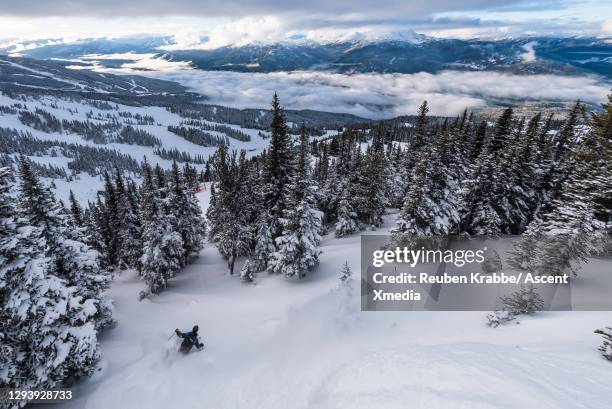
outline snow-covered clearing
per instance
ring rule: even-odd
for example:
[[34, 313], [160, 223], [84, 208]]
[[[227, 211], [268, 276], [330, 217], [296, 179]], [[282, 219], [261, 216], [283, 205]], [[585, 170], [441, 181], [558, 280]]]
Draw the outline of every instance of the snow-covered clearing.
[[[260, 274], [255, 285], [244, 285], [238, 277], [226, 275], [226, 265], [212, 244], [205, 247], [195, 263], [184, 270], [161, 295], [138, 303], [137, 294], [145, 285], [131, 272], [117, 277], [110, 292], [115, 304], [118, 326], [101, 337], [103, 358], [100, 371], [75, 388], [76, 400], [55, 407], [80, 409], [185, 408], [237, 409], [406, 408], [450, 409], [528, 408], [609, 409], [612, 392], [612, 364], [604, 360], [596, 350], [600, 340], [592, 330], [612, 322], [610, 312], [546, 312], [494, 330], [486, 326], [483, 312], [359, 312], [359, 235], [337, 240], [328, 234], [322, 242], [321, 266], [303, 281], [288, 280], [283, 277]], [[168, 341], [175, 328], [188, 329], [198, 323], [206, 350], [185, 356], [177, 352], [176, 337]], [[337, 288], [339, 268], [347, 259], [355, 275], [349, 313]], [[209, 190], [199, 193], [204, 207], [208, 201]], [[387, 229], [395, 215], [386, 215]]]

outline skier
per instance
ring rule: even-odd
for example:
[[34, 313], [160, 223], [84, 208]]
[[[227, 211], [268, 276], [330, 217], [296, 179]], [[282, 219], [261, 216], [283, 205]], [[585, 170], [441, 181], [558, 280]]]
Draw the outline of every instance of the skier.
[[204, 344], [199, 342], [198, 333], [199, 328], [196, 324], [190, 332], [182, 333], [178, 328], [174, 331], [178, 337], [183, 338], [183, 340], [179, 350], [180, 352], [187, 353], [191, 350], [191, 348], [195, 346], [200, 351], [204, 346]]

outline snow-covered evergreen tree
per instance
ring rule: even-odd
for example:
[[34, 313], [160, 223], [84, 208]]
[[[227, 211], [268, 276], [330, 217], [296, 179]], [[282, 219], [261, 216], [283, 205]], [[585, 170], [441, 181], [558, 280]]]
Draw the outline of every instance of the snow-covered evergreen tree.
[[359, 230], [359, 222], [357, 214], [354, 210], [351, 202], [348, 187], [345, 187], [342, 191], [342, 195], [338, 204], [337, 215], [337, 221], [335, 225], [335, 237], [342, 237], [353, 234]]
[[8, 276], [16, 273], [17, 266], [12, 264], [21, 257], [27, 261], [26, 254], [20, 254], [23, 250], [15, 239], [23, 221], [19, 222], [16, 217], [16, 206], [14, 198], [11, 194], [12, 182], [11, 169], [3, 166], [0, 170], [0, 369], [0, 384], [5, 386], [12, 385], [16, 386], [14, 379], [19, 369], [17, 353], [19, 348], [14, 341], [19, 331], [15, 326], [11, 324], [12, 315], [8, 309], [8, 304], [11, 288], [7, 286]]
[[141, 271], [141, 261], [143, 245], [142, 238], [142, 227], [139, 212], [138, 201], [139, 203], [138, 193], [134, 182], [130, 180], [126, 184], [120, 171], [117, 168], [115, 182], [119, 206], [119, 217], [121, 224], [119, 234], [119, 240], [121, 244], [118, 261], [121, 266], [132, 268]]
[[360, 167], [361, 175], [361, 183], [358, 189], [359, 196], [358, 201], [359, 205], [355, 209], [363, 222], [369, 225], [377, 227], [381, 225], [385, 209], [387, 204], [387, 200], [385, 196], [386, 186], [388, 182], [387, 165], [387, 161], [385, 156], [382, 131], [377, 131], [372, 138], [372, 143], [368, 148]]
[[415, 124], [414, 131], [410, 145], [411, 150], [415, 152], [419, 151], [424, 145], [429, 144], [428, 137], [428, 129], [429, 117], [428, 119], [429, 107], [427, 100], [423, 101], [418, 110]]
[[69, 196], [70, 208], [70, 212], [72, 216], [72, 220], [75, 226], [82, 226], [84, 222], [82, 212], [81, 206], [76, 199], [72, 190], [70, 190]]
[[51, 191], [42, 185], [33, 171], [27, 158], [21, 157], [19, 163], [19, 209], [22, 216], [31, 226], [39, 228], [38, 232], [43, 251], [49, 260], [48, 273], [66, 281], [68, 285], [76, 287], [77, 295], [91, 300], [95, 308], [93, 313], [96, 328], [104, 328], [113, 324], [111, 302], [105, 297], [104, 292], [110, 285], [111, 276], [109, 272], [100, 268], [99, 263], [100, 256], [98, 252], [87, 245], [82, 230], [74, 227], [65, 211], [56, 201]]
[[530, 315], [542, 310], [544, 303], [542, 299], [532, 284], [528, 285], [521, 285], [520, 289], [507, 296], [501, 298], [502, 303], [506, 310], [515, 315], [523, 314]]
[[275, 248], [270, 229], [267, 223], [265, 213], [261, 218], [261, 220], [257, 228], [256, 244], [254, 252], [255, 258], [259, 263], [259, 270], [261, 271], [265, 270], [271, 254], [274, 252]]
[[105, 267], [112, 268], [118, 267], [118, 261], [120, 256], [121, 242], [121, 236], [120, 232], [122, 227], [121, 220], [119, 199], [113, 182], [107, 171], [104, 175], [104, 189], [103, 198], [104, 196], [103, 206], [98, 210], [101, 212], [99, 220], [100, 224], [99, 229], [103, 239], [103, 249], [102, 254]]
[[508, 183], [508, 187], [505, 191], [508, 206], [507, 211], [507, 226], [506, 231], [513, 234], [521, 233], [529, 222], [534, 210], [537, 206], [537, 196], [534, 191], [533, 184], [535, 177], [535, 152], [533, 148], [535, 144], [535, 138], [539, 129], [539, 118], [537, 114], [529, 122], [526, 129], [523, 120], [518, 123], [514, 130], [511, 141], [506, 149], [505, 162], [502, 166], [498, 166], [498, 171]]
[[594, 190], [593, 200], [595, 209], [594, 216], [604, 227], [608, 234], [612, 234], [612, 128], [612, 94], [609, 94], [607, 103], [602, 104], [602, 111], [592, 115], [592, 123], [594, 135], [596, 135], [595, 144], [595, 151], [600, 153], [598, 158], [599, 164], [598, 168], [602, 174], [598, 179], [597, 187]]
[[408, 191], [403, 205], [396, 223], [396, 227], [392, 233], [394, 242], [406, 244], [422, 238], [448, 235], [453, 231], [459, 220], [457, 204], [452, 192], [456, 190], [452, 177], [448, 171], [447, 165], [440, 156], [440, 149], [433, 144], [429, 144], [421, 150], [415, 166]]
[[141, 260], [141, 275], [147, 284], [150, 293], [157, 294], [166, 287], [168, 282], [183, 265], [184, 250], [181, 235], [173, 229], [174, 224], [173, 215], [166, 213], [163, 205], [166, 192], [162, 192], [164, 185], [163, 176], [157, 171], [158, 179], [154, 181], [150, 166], [145, 162], [143, 166], [143, 175], [144, 179], [141, 196], [140, 210], [142, 227], [143, 253]]
[[256, 277], [257, 269], [256, 263], [249, 258], [245, 262], [243, 266], [240, 271], [240, 279], [244, 282], [249, 283], [254, 281]]
[[248, 259], [241, 271], [241, 277], [243, 280], [248, 282], [253, 281], [256, 273], [266, 270], [268, 267], [268, 263], [272, 254], [275, 250], [275, 247], [267, 220], [268, 220], [267, 214], [262, 213], [256, 225], [255, 246]]
[[[199, 184], [197, 170], [187, 162], [183, 166], [182, 178], [183, 176], [183, 182], [187, 190], [188, 191], [194, 193], [198, 188]], [[173, 161], [176, 162], [176, 160]], [[177, 171], [178, 174], [178, 168]]]
[[84, 213], [84, 229], [86, 232], [86, 243], [101, 254], [103, 249], [103, 241], [100, 226], [103, 222], [100, 220], [104, 217], [100, 209], [103, 207], [99, 194], [95, 203], [89, 202], [88, 207]]
[[202, 217], [202, 212], [193, 190], [188, 181], [181, 175], [176, 161], [174, 161], [172, 167], [170, 182], [170, 188], [169, 209], [175, 216], [176, 224], [173, 229], [180, 234], [183, 243], [184, 253], [183, 257], [187, 260], [191, 256], [197, 253], [202, 248], [205, 235], [205, 223]]
[[[509, 265], [521, 271], [526, 271], [531, 273], [535, 273], [539, 270], [541, 261], [539, 257], [540, 248], [539, 247], [542, 236], [538, 230], [539, 229], [529, 228], [513, 243], [514, 248], [509, 252], [510, 256], [508, 260]], [[536, 220], [531, 223], [533, 227], [540, 221]]]
[[242, 214], [241, 218], [247, 227], [249, 237], [248, 244], [251, 251], [255, 250], [260, 222], [264, 216], [265, 220], [269, 220], [266, 210], [263, 205], [263, 195], [262, 188], [263, 184], [260, 160], [256, 158], [247, 159], [246, 150], [241, 150], [238, 161], [239, 183], [238, 187], [241, 201], [240, 206]]
[[281, 221], [282, 227], [282, 235], [276, 239], [277, 250], [272, 254], [269, 266], [271, 271], [284, 274], [289, 277], [294, 276], [302, 278], [306, 275], [308, 271], [318, 265], [319, 250], [316, 248], [320, 240], [320, 234], [322, 219], [322, 213], [315, 207], [314, 188], [309, 164], [308, 143], [304, 129], [302, 129], [299, 148], [295, 170], [288, 188], [290, 201], [284, 210]]
[[215, 155], [214, 167], [218, 180], [215, 191], [215, 213], [209, 213], [209, 217], [214, 214], [214, 219], [209, 219], [211, 230], [215, 232], [214, 240], [220, 252], [227, 261], [230, 274], [233, 274], [236, 258], [249, 254], [252, 237], [251, 229], [247, 222], [248, 216], [246, 203], [250, 198], [242, 194], [243, 180], [246, 176], [246, 167], [241, 165], [244, 161], [244, 153], [241, 154], [241, 164], [236, 162], [236, 153], [228, 154], [226, 146], [221, 146]]
[[352, 276], [352, 270], [351, 270], [347, 260], [343, 265], [340, 272], [340, 278], [339, 278], [342, 283], [344, 283], [348, 280], [350, 280]]
[[[342, 193], [344, 192], [344, 189], [341, 190], [337, 187], [343, 186], [350, 191], [346, 194], [350, 195], [353, 190], [348, 182], [349, 181], [344, 182], [346, 175], [340, 175], [337, 161], [333, 158], [327, 170], [327, 175], [325, 179], [320, 182], [320, 189], [317, 189], [316, 196], [319, 209], [324, 213], [324, 223], [330, 223], [336, 221], [338, 216], [338, 209]], [[354, 207], [354, 198], [351, 196], [350, 206]]]
[[354, 290], [354, 281], [352, 277], [353, 273], [347, 261], [346, 261], [341, 268], [339, 277], [340, 283], [334, 290], [334, 295], [336, 303], [336, 321], [343, 327], [348, 327], [354, 324], [358, 317], [359, 305], [359, 298]]
[[[56, 204], [51, 192], [41, 185], [26, 159], [21, 157], [19, 161], [20, 179], [20, 195], [18, 205], [10, 195], [6, 169], [0, 170], [0, 259], [0, 343], [1, 357], [0, 384], [20, 389], [52, 388], [66, 386], [74, 379], [92, 373], [99, 358], [96, 329], [101, 313], [99, 294], [88, 292], [85, 283], [95, 268], [95, 259], [87, 259], [88, 253], [82, 251], [85, 244], [79, 243], [76, 255], [67, 253], [66, 248], [77, 247], [77, 243], [64, 236], [67, 232], [60, 222]], [[72, 268], [89, 268], [89, 271], [75, 272]]]
[[470, 142], [470, 146], [467, 152], [471, 160], [475, 160], [481, 155], [485, 142], [487, 130], [487, 125], [486, 121], [481, 121], [477, 128], [476, 128], [473, 136]]
[[514, 113], [511, 107], [504, 110], [500, 116], [498, 117], [492, 134], [487, 143], [487, 151], [495, 157], [502, 155], [511, 136], [514, 126]]
[[[515, 263], [520, 265], [521, 260], [534, 258], [536, 264], [533, 268], [541, 274], [564, 275], [576, 276], [579, 269], [589, 256], [597, 253], [602, 247], [608, 230], [606, 217], [601, 217], [600, 203], [604, 203], [606, 193], [610, 191], [611, 181], [609, 139], [595, 131], [585, 136], [581, 144], [572, 151], [572, 169], [562, 185], [560, 193], [549, 205], [549, 211], [531, 223], [516, 248], [513, 256]], [[528, 245], [537, 237], [535, 250]], [[573, 138], [565, 135], [565, 139]]]
[[277, 94], [275, 93], [273, 97], [272, 106], [272, 116], [270, 146], [267, 152], [263, 173], [264, 182], [263, 189], [263, 199], [270, 218], [269, 224], [273, 239], [276, 239], [282, 232], [281, 220], [288, 201], [287, 185], [291, 180], [293, 172], [292, 165], [292, 160], [293, 144], [287, 128], [286, 119]]
[[13, 359], [6, 371], [0, 371], [0, 375], [6, 384], [22, 389], [48, 388], [62, 386], [71, 379], [92, 374], [99, 357], [94, 317], [97, 310], [94, 300], [82, 298], [77, 287], [68, 286], [66, 282], [48, 271], [48, 267], [52, 261], [40, 254], [32, 245], [36, 246], [37, 237], [32, 237], [28, 233], [38, 233], [28, 225], [15, 238], [20, 256], [5, 265], [2, 270], [4, 275], [1, 280], [7, 294], [3, 310], [3, 314], [10, 329], [8, 336], [10, 352]]
[[391, 153], [387, 155], [388, 157], [390, 180], [387, 187], [388, 190], [386, 194], [388, 201], [390, 207], [397, 208], [401, 208], [407, 191], [409, 186], [410, 176], [412, 169], [406, 164], [407, 158], [412, 156], [405, 151], [404, 152], [399, 144], [394, 145], [390, 144], [387, 146], [392, 146]]
[[218, 234], [219, 226], [221, 225], [220, 214], [221, 211], [220, 206], [217, 201], [217, 194], [216, 190], [215, 183], [211, 183], [210, 192], [210, 196], [209, 205], [206, 212], [206, 218], [208, 225], [208, 237], [211, 242], [216, 242]]
[[511, 233], [512, 219], [511, 199], [513, 186], [507, 176], [507, 166], [509, 143], [514, 128], [513, 113], [512, 108], [507, 108], [498, 119], [492, 134], [481, 153], [476, 159], [469, 176], [464, 184], [460, 200], [461, 226], [462, 230], [474, 235], [490, 236], [502, 233]]
[[612, 327], [603, 327], [605, 328], [595, 330], [594, 332], [601, 335], [603, 338], [602, 345], [598, 349], [606, 359], [612, 361]]

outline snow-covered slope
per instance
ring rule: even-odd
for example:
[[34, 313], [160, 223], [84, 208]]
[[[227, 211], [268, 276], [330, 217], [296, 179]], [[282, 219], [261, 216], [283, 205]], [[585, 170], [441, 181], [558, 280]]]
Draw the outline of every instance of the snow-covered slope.
[[[39, 98], [23, 97], [10, 97], [0, 94], [0, 106], [10, 107], [20, 103], [31, 112], [41, 109], [51, 114], [59, 120], [88, 122], [101, 125], [117, 120], [123, 125], [146, 131], [160, 141], [160, 146], [146, 146], [116, 142], [98, 143], [74, 133], [53, 131], [47, 132], [22, 123], [18, 114], [26, 109], [17, 109], [15, 113], [0, 113], [0, 128], [16, 129], [30, 134], [38, 140], [49, 141], [55, 144], [66, 143], [112, 150], [128, 155], [139, 163], [145, 156], [154, 165], [158, 164], [168, 170], [173, 162], [169, 159], [165, 159], [156, 154], [157, 149], [175, 150], [189, 154], [192, 158], [199, 156], [206, 159], [216, 151], [217, 146], [202, 146], [191, 142], [168, 130], [168, 126], [179, 126], [185, 118], [170, 112], [165, 107], [153, 106], [139, 107], [112, 103], [111, 109], [102, 109], [86, 100], [73, 100], [52, 96]], [[59, 198], [66, 201], [71, 188], [78, 199], [84, 203], [90, 200], [94, 200], [102, 182], [100, 175], [78, 172], [71, 180], [59, 179], [54, 180]], [[236, 125], [219, 123], [210, 121], [201, 121], [209, 126], [223, 125], [249, 135], [250, 141], [244, 141], [228, 138], [231, 149], [246, 149], [249, 155], [260, 153], [267, 146], [268, 141], [263, 139], [259, 130], [242, 128]], [[29, 156], [37, 163], [62, 167], [70, 173], [69, 165], [71, 158], [49, 152], [45, 155]], [[150, 124], [137, 124], [134, 119], [136, 115], [153, 117], [154, 121]], [[227, 136], [221, 132], [209, 131], [208, 133], [222, 137]], [[198, 170], [204, 169], [204, 163], [193, 163]], [[14, 158], [18, 153], [11, 154]]]
[[[486, 326], [481, 312], [359, 312], [359, 239], [357, 235], [342, 239], [324, 238], [320, 268], [300, 282], [261, 274], [254, 285], [245, 285], [237, 277], [227, 276], [225, 263], [213, 246], [207, 245], [197, 262], [181, 273], [160, 296], [138, 303], [137, 294], [145, 285], [129, 272], [116, 279], [110, 292], [115, 301], [118, 327], [105, 334], [101, 341], [103, 360], [100, 372], [77, 386], [74, 401], [56, 407], [72, 409], [142, 408], [297, 409], [375, 409], [414, 408], [447, 409], [539, 408], [546, 409], [607, 409], [612, 390], [612, 368], [595, 350], [599, 341], [592, 329], [610, 322], [610, 313], [547, 312], [495, 330]], [[177, 352], [176, 336], [168, 340], [175, 328], [187, 329], [198, 323], [206, 350], [185, 356]], [[338, 288], [338, 270], [347, 259], [355, 274], [351, 292]], [[199, 194], [203, 207], [207, 207], [209, 192]], [[386, 229], [392, 224], [394, 214], [385, 217]]]
[[74, 70], [66, 69], [63, 64], [56, 62], [37, 61], [32, 59], [12, 58], [0, 55], [0, 84], [3, 88], [15, 88], [22, 87], [60, 91], [94, 92], [98, 93], [139, 94], [144, 95], [168, 93], [177, 94], [187, 94], [186, 89], [180, 85], [169, 81], [160, 80], [131, 75], [124, 76], [98, 73], [87, 70]]

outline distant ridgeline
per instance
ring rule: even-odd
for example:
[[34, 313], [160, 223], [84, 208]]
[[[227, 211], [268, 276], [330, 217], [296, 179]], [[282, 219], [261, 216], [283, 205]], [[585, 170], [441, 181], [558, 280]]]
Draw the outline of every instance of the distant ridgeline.
[[[412, 73], [423, 72], [434, 73], [447, 70], [482, 71], [500, 71], [521, 74], [571, 74], [592, 73], [612, 78], [612, 44], [608, 38], [535, 36], [489, 40], [483, 39], [451, 39], [435, 38], [413, 32], [370, 38], [366, 37], [328, 42], [304, 41], [288, 41], [266, 44], [256, 43], [237, 46], [225, 46], [214, 49], [178, 50], [171, 51], [158, 48], [173, 43], [173, 37], [146, 37], [139, 39], [89, 39], [66, 44], [53, 44], [16, 50], [16, 46], [0, 48], [0, 53], [10, 54], [18, 51], [23, 56], [40, 59], [76, 59], [89, 54], [96, 54], [100, 57], [90, 61], [113, 69], [131, 61], [117, 58], [116, 54], [126, 53], [149, 54], [168, 61], [188, 63], [194, 68], [211, 71], [268, 72], [311, 70], [347, 73]], [[92, 64], [71, 62], [64, 64], [81, 65], [85, 68]]]

